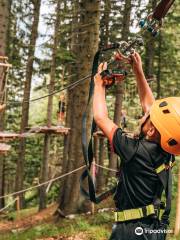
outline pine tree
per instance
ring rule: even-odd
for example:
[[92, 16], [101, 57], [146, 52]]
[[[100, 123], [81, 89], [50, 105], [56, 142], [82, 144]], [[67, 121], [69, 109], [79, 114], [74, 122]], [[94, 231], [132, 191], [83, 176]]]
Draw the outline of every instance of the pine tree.
[[[60, 38], [58, 37], [60, 36], [59, 31], [60, 27], [61, 7], [61, 2], [63, 2], [59, 0], [57, 1], [56, 12], [56, 17], [54, 30], [54, 34], [53, 38], [54, 40], [52, 52], [51, 69], [50, 75], [49, 94], [51, 94], [54, 90], [56, 79], [56, 69], [57, 65], [56, 61], [57, 55], [57, 51], [59, 43]], [[50, 146], [50, 142], [51, 138], [49, 133], [45, 134], [44, 140], [43, 159], [41, 169], [41, 175], [40, 179], [42, 183], [48, 180], [48, 165]], [[53, 94], [48, 97], [47, 117], [47, 126], [51, 128], [52, 120], [52, 116], [53, 104], [52, 106], [53, 100]], [[46, 205], [46, 186], [42, 186], [40, 189], [40, 199], [39, 210], [45, 209]]]
[[[7, 54], [7, 45], [9, 21], [10, 11], [10, 1], [8, 0], [0, 0], [0, 56], [6, 56]], [[4, 185], [5, 179], [5, 160], [3, 156], [0, 156], [0, 196], [3, 196], [4, 194], [4, 189], [5, 183]], [[2, 71], [4, 71], [3, 67], [0, 67], [0, 98], [3, 99], [2, 96], [3, 98], [2, 94], [6, 91], [5, 86], [5, 79], [3, 78], [4, 72]], [[4, 112], [1, 112], [0, 115], [0, 130], [1, 132], [4, 128]], [[1, 209], [4, 205], [4, 198], [0, 199], [0, 207]]]
[[[35, 51], [35, 46], [38, 35], [38, 27], [40, 10], [41, 0], [32, 0], [31, 3], [33, 7], [32, 12], [33, 20], [31, 28], [31, 32], [28, 49], [28, 54], [27, 58], [26, 71], [25, 81], [24, 92], [22, 107], [22, 114], [20, 130], [21, 133], [25, 132], [27, 125], [28, 127], [29, 111], [29, 102], [30, 98], [31, 84], [33, 72], [34, 55]], [[19, 151], [19, 157], [17, 162], [17, 166], [16, 187], [16, 191], [23, 189], [24, 172], [25, 154], [26, 146], [26, 142], [25, 138], [20, 140]], [[24, 195], [20, 194], [20, 207], [23, 207], [23, 196]]]
[[[77, 24], [72, 26], [76, 31], [72, 39], [72, 45], [71, 50], [76, 59], [76, 61], [71, 68], [71, 73], [76, 75], [71, 81], [71, 82], [75, 81], [80, 78], [86, 76], [90, 71], [93, 58], [98, 46], [99, 26], [99, 1], [95, 0], [91, 1], [83, 0], [73, 2], [75, 8], [74, 11], [79, 13], [74, 20]], [[66, 162], [64, 171], [69, 172], [74, 169], [82, 166], [83, 161], [81, 141], [80, 142], [81, 137], [82, 125], [82, 114], [85, 109], [85, 104], [87, 100], [88, 87], [89, 85], [87, 81], [86, 82], [69, 91], [68, 98], [67, 121], [67, 125], [71, 127], [70, 135], [68, 139], [68, 155], [63, 157]], [[66, 213], [76, 212], [80, 206], [81, 207], [80, 201], [79, 182], [80, 172], [79, 172], [66, 178], [60, 192], [59, 209], [63, 210]], [[87, 129], [89, 129], [90, 123], [90, 118], [87, 122]], [[58, 215], [59, 210], [57, 210]]]

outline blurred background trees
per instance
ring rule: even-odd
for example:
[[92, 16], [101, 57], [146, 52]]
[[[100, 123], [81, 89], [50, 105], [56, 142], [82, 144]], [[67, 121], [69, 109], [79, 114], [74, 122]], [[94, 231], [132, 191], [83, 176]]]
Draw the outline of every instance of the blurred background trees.
[[[28, 126], [57, 125], [57, 116], [59, 93], [53, 96], [29, 103], [29, 99], [37, 98], [59, 90], [64, 86], [90, 74], [92, 65], [93, 57], [99, 46], [106, 45], [111, 42], [132, 39], [139, 30], [138, 21], [152, 11], [158, 1], [128, 0], [119, 1], [99, 0], [90, 1], [80, 0], [73, 1], [69, 0], [27, 0], [23, 1], [13, 0], [0, 0], [0, 54], [8, 56], [10, 62], [13, 66], [10, 71], [8, 81], [8, 90], [6, 111], [0, 118], [1, 129], [17, 132], [24, 132]], [[13, 141], [11, 150], [7, 155], [0, 158], [0, 196], [46, 181], [51, 178], [70, 171], [83, 165], [83, 160], [81, 146], [81, 118], [87, 102], [89, 79], [74, 88], [64, 92], [66, 96], [66, 126], [71, 128], [70, 135], [64, 140], [62, 136], [51, 135], [52, 137], [37, 135], [31, 138]], [[174, 3], [170, 12], [164, 20], [164, 26], [157, 37], [153, 40], [148, 34], [144, 35], [145, 46], [141, 55], [143, 59], [145, 73], [156, 97], [179, 96], [180, 77], [180, 63], [179, 40], [180, 30], [179, 26], [180, 16], [180, 4], [179, 0]], [[45, 186], [39, 190], [34, 190], [21, 195], [21, 208], [38, 205], [40, 196], [39, 210], [45, 208], [47, 203], [58, 200], [60, 209], [67, 213], [81, 211], [83, 202], [79, 193], [79, 173], [74, 174], [60, 182], [53, 183], [47, 194]], [[138, 98], [134, 77], [130, 71], [123, 83], [113, 87], [107, 91], [107, 102], [110, 116], [120, 125], [122, 110], [126, 112], [127, 130], [132, 132], [136, 129], [141, 110]], [[117, 165], [117, 156], [109, 155], [107, 148], [104, 153], [102, 146], [106, 146], [106, 139], [101, 140], [97, 147], [97, 161], [104, 165], [115, 169]], [[112, 174], [104, 172], [104, 180], [98, 180], [105, 185], [97, 188], [103, 190], [107, 184], [108, 176], [111, 185]], [[5, 201], [0, 198], [0, 208], [4, 207]], [[90, 126], [91, 112], [89, 112], [88, 126]]]

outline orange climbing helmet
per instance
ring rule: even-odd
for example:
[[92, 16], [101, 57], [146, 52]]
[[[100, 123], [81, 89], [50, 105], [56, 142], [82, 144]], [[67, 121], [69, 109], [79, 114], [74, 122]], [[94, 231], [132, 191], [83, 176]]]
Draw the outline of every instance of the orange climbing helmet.
[[180, 155], [180, 97], [169, 97], [167, 98], [161, 99], [154, 102], [150, 110], [150, 117], [151, 121], [156, 128], [159, 132], [161, 136], [161, 147], [166, 151], [172, 154], [176, 155]]

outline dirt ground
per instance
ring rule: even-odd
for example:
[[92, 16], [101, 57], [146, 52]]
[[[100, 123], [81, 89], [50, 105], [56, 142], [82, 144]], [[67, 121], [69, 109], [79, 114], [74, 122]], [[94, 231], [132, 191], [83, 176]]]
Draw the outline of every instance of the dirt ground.
[[[43, 223], [52, 220], [53, 213], [54, 213], [57, 208], [57, 204], [53, 204], [53, 205], [42, 211], [35, 214], [33, 214], [27, 217], [25, 217], [21, 219], [13, 221], [8, 221], [6, 220], [0, 221], [0, 233], [6, 233], [15, 230], [21, 231], [24, 230], [31, 228], [34, 226], [43, 222]], [[87, 240], [88, 238], [86, 234], [87, 233], [81, 232], [73, 236], [68, 237], [64, 236], [56, 236], [44, 238], [38, 238], [35, 240]]]
[[57, 208], [57, 206], [58, 205], [54, 204], [53, 205], [49, 207], [46, 209], [42, 210], [42, 211], [35, 214], [33, 214], [29, 216], [18, 220], [18, 219], [14, 221], [0, 221], [0, 233], [4, 233], [10, 231], [18, 229], [19, 230], [27, 229], [32, 227], [38, 224], [39, 223], [48, 221], [48, 219], [52, 218], [53, 213], [54, 213]]
[[61, 236], [52, 237], [44, 238], [39, 238], [36, 240], [87, 240], [88, 238], [86, 234], [84, 233], [78, 233], [77, 235], [69, 237]]

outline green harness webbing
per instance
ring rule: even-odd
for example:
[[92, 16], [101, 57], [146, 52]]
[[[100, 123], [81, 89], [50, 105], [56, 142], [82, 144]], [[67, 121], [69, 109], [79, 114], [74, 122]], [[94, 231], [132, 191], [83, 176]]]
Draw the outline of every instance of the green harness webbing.
[[155, 213], [155, 209], [153, 204], [149, 204], [151, 205], [148, 205], [144, 207], [134, 209], [130, 209], [121, 211], [116, 211], [114, 212], [115, 222], [123, 222], [133, 220], [139, 219], [150, 216], [150, 215], [154, 215]]

